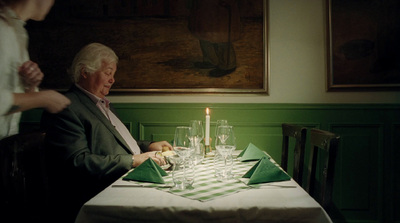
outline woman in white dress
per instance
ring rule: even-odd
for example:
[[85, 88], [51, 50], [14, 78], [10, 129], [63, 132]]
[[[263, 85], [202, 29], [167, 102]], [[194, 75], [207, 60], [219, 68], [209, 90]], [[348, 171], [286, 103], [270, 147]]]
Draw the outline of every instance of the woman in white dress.
[[52, 113], [59, 112], [69, 105], [70, 101], [65, 96], [53, 90], [41, 91], [37, 90], [44, 76], [37, 64], [29, 59], [28, 48], [28, 35], [25, 26], [26, 21], [31, 20], [39, 21], [44, 20], [54, 3], [54, 0], [0, 0], [0, 99], [0, 139], [18, 133], [18, 129], [21, 112], [35, 108], [43, 108]]

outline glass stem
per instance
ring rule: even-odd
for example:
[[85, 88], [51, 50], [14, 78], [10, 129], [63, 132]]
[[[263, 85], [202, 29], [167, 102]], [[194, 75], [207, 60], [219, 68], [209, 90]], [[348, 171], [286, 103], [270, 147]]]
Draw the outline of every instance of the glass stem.
[[224, 160], [224, 176], [227, 175], [227, 163], [226, 165], [227, 161], [227, 157], [225, 157]]
[[183, 178], [186, 184], [186, 158], [184, 158], [183, 161], [183, 170], [184, 174]]

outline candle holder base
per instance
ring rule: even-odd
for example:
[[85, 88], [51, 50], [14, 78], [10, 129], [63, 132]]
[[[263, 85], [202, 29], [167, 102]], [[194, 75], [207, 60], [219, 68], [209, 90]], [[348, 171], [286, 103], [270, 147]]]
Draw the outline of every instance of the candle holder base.
[[211, 152], [210, 152], [205, 155], [205, 157], [214, 157], [216, 152], [215, 150]]
[[210, 145], [206, 145], [205, 148], [205, 152], [206, 154], [212, 152], [213, 151], [211, 146]]
[[[206, 156], [213, 152], [213, 150], [211, 146], [211, 145], [205, 145], [205, 154]], [[211, 144], [212, 140], [211, 136], [209, 139], [210, 144]]]

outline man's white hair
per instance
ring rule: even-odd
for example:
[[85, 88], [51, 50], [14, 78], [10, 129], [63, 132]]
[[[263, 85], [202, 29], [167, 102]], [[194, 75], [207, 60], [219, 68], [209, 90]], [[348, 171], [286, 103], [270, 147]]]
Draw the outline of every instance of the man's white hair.
[[110, 48], [102, 44], [98, 43], [92, 43], [83, 47], [75, 56], [70, 68], [69, 67], [68, 72], [71, 76], [75, 84], [79, 81], [82, 71], [83, 71], [90, 75], [97, 71], [101, 67], [102, 61], [109, 63], [113, 62], [118, 63], [118, 58], [114, 51]]

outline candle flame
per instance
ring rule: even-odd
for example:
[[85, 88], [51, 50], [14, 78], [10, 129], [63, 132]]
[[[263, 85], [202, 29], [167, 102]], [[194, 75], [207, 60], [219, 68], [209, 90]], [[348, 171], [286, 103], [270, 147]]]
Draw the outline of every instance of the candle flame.
[[209, 115], [209, 108], [206, 108], [206, 114]]

